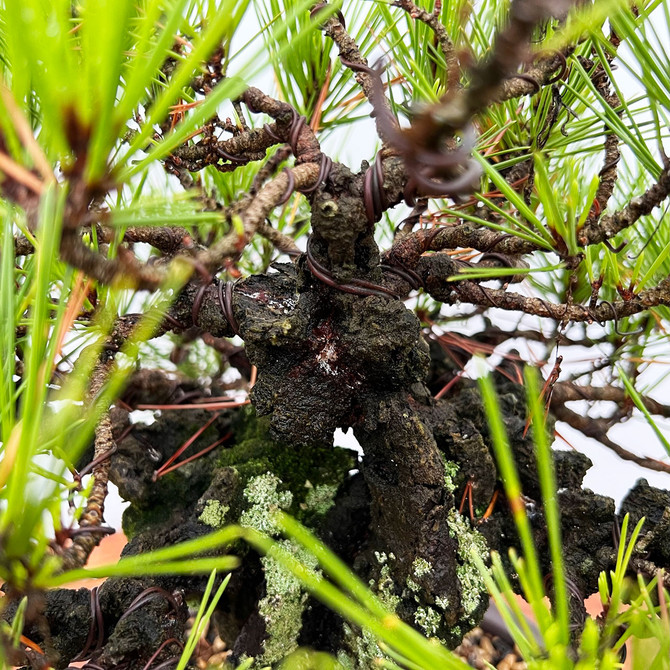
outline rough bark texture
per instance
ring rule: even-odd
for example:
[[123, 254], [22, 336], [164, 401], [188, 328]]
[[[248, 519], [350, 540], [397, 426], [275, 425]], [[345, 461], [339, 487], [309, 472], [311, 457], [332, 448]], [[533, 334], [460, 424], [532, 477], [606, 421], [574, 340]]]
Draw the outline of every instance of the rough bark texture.
[[[482, 619], [489, 597], [472, 557], [473, 549], [486, 562], [492, 548], [504, 555], [519, 543], [494, 458], [485, 414], [475, 383], [459, 377], [476, 346], [476, 338], [452, 361], [424, 337], [418, 317], [401, 300], [420, 287], [439, 302], [498, 308], [542, 317], [560, 324], [613, 321], [620, 339], [619, 320], [670, 303], [670, 278], [640, 292], [620, 287], [621, 301], [598, 300], [602, 283], [592, 282], [589, 305], [576, 301], [570, 281], [561, 305], [471, 281], [451, 281], [467, 263], [443, 252], [468, 247], [483, 253], [480, 265], [510, 269], [508, 284], [519, 280], [522, 256], [540, 248], [527, 240], [461, 220], [440, 228], [411, 230], [426, 208], [423, 196], [468, 196], [479, 184], [480, 169], [470, 154], [476, 143], [477, 115], [495, 102], [553, 87], [569, 70], [564, 53], [547, 54], [520, 74], [534, 30], [554, 13], [565, 14], [570, 2], [516, 0], [486, 59], [471, 68], [468, 85], [461, 86], [458, 57], [436, 16], [400, 0], [403, 9], [434, 28], [449, 70], [449, 91], [440, 101], [418, 110], [403, 130], [394, 117], [379, 71], [369, 68], [337, 11], [323, 25], [372, 106], [383, 148], [357, 174], [323, 154], [314, 131], [297, 110], [251, 87], [235, 102], [241, 127], [217, 118], [165, 160], [165, 167], [189, 190], [197, 185], [191, 173], [208, 166], [225, 173], [264, 157], [268, 147], [284, 145], [259, 171], [249, 192], [225, 207], [200, 191], [203, 209], [221, 208], [234, 223], [216, 239], [192, 241], [183, 230], [129, 229], [112, 261], [83, 244], [82, 229], [105, 219], [94, 205], [118, 185], [109, 178], [94, 187], [83, 180], [87, 143], [72, 146], [80, 173], [71, 171], [60, 258], [103, 284], [119, 282], [151, 291], [161, 286], [168, 262], [189, 262], [198, 272], [181, 291], [160, 328], [203, 339], [229, 356], [239, 355], [238, 369], [250, 378], [252, 364], [259, 373], [250, 397], [254, 407], [219, 412], [163, 410], [153, 425], [132, 424], [128, 408], [224, 394], [224, 387], [184, 380], [157, 370], [137, 372], [122, 399], [99, 424], [95, 443], [80, 465], [95, 459], [96, 482], [82, 523], [85, 533], [101, 519], [107, 476], [131, 504], [124, 517], [128, 556], [194, 538], [233, 522], [273, 536], [311, 568], [315, 560], [279, 534], [271, 512], [285, 509], [334, 549], [388, 606], [413, 626], [453, 647]], [[58, 670], [77, 658], [90, 659], [90, 668], [162, 668], [178, 655], [190, 601], [199, 601], [206, 581], [201, 577], [165, 577], [153, 579], [111, 579], [98, 589], [30, 594], [25, 634], [42, 646], [50, 663]], [[232, 664], [254, 656], [257, 668], [274, 666], [301, 644], [332, 653], [351, 669], [369, 670], [381, 652], [371, 634], [358, 632], [314, 600], [271, 559], [240, 545], [224, 549], [243, 557], [212, 617], [212, 627], [228, 647]], [[618, 517], [612, 500], [581, 488], [590, 460], [576, 452], [554, 452], [573, 628], [584, 624], [584, 598], [597, 590], [599, 574], [615, 565], [621, 514], [648, 518], [630, 565], [647, 574], [670, 564], [670, 493], [649, 487], [643, 479], [628, 495]], [[552, 572], [533, 442], [527, 434], [526, 398], [519, 371], [503, 363], [495, 372], [501, 408], [544, 574]], [[576, 237], [583, 247], [608, 241], [662, 204], [670, 192], [670, 170], [666, 163], [655, 184], [613, 213], [590, 215]], [[213, 277], [235, 262], [257, 232], [297, 260], [232, 284]], [[265, 219], [297, 190], [308, 196], [312, 226], [305, 253]], [[375, 222], [400, 201], [419, 201], [384, 255], [375, 244]], [[615, 186], [619, 153], [614, 133], [607, 132], [597, 205], [604, 210]], [[176, 450], [207, 423], [199, 439], [218, 448], [167, 474], [161, 471]], [[37, 199], [7, 175], [0, 184], [4, 196], [34, 217]], [[525, 181], [524, 196], [529, 203], [533, 188], [532, 160], [528, 158], [501, 176], [511, 183]], [[198, 95], [223, 76], [220, 52], [191, 86]], [[335, 428], [352, 428], [363, 450], [362, 457], [332, 445]], [[109, 340], [109, 352], [128, 340], [139, 316], [120, 317]], [[564, 240], [544, 240], [576, 278], [584, 254], [568, 255]], [[582, 430], [607, 444], [608, 419], [579, 418]], [[157, 264], [141, 264], [131, 247], [135, 242], [148, 242], [164, 256]], [[557, 418], [571, 417], [560, 401], [580, 397], [572, 387], [557, 387], [556, 400], [546, 399]], [[85, 560], [95, 541], [89, 533], [68, 552], [76, 565]], [[250, 113], [264, 113], [274, 121], [250, 130], [240, 112], [242, 103]], [[472, 200], [462, 208], [507, 225], [494, 209]], [[244, 340], [245, 357], [220, 339], [236, 334]], [[491, 329], [479, 334], [481, 345], [512, 334]], [[618, 105], [605, 80], [597, 84], [612, 108]], [[557, 117], [551, 112], [543, 141], [527, 144], [541, 150]], [[30, 254], [33, 246], [18, 237], [14, 252]], [[650, 411], [670, 412], [663, 404], [643, 399]], [[215, 126], [233, 134], [226, 140], [213, 135]], [[272, 176], [291, 153], [295, 162]], [[174, 61], [162, 68], [169, 81]], [[16, 603], [2, 613], [12, 619]], [[42, 659], [26, 656], [36, 669]]]
[[[385, 603], [422, 630], [455, 646], [480, 620], [488, 605], [488, 595], [468, 554], [473, 546], [485, 557], [492, 548], [505, 554], [517, 541], [511, 516], [502, 495], [487, 521], [477, 522], [499, 486], [481, 401], [473, 383], [463, 383], [446, 399], [435, 400], [421, 382], [415, 383], [411, 392], [390, 388], [389, 378], [361, 377], [366, 411], [348, 398], [345, 385], [327, 399], [328, 404], [345, 403], [347, 424], [353, 426], [366, 454], [357, 465], [355, 453], [327, 444], [321, 405], [312, 406], [313, 419], [289, 411], [260, 418], [249, 408], [221, 414], [201, 437], [206, 442], [233, 433], [223, 447], [153, 482], [152, 473], [208, 417], [206, 412], [165, 411], [152, 426], [135, 425], [111, 459], [110, 478], [132, 504], [124, 517], [124, 529], [131, 539], [125, 554], [139, 553], [202, 535], [233, 521], [274, 533], [269, 512], [281, 507], [312, 528], [368, 581]], [[63, 668], [84, 648], [91, 629], [94, 641], [88, 652], [99, 666], [141, 668], [164, 641], [184, 634], [185, 601], [201, 594], [205, 579], [194, 576], [142, 580], [116, 579], [107, 581], [97, 593], [103, 624], [99, 640], [89, 590], [56, 590], [35, 601], [33, 623], [26, 634], [44, 645], [55, 668]], [[338, 654], [358, 668], [368, 668], [379, 649], [305, 594], [294, 581], [281, 575], [272, 562], [238, 546], [234, 551], [244, 556], [217, 609], [214, 628], [232, 651], [232, 660], [251, 654], [262, 663], [273, 664], [300, 644]], [[598, 574], [614, 565], [616, 546], [612, 530], [616, 520], [613, 501], [580, 488], [591, 461], [577, 452], [555, 452], [567, 573], [575, 592], [572, 616], [577, 625], [583, 618], [581, 597], [596, 591]], [[523, 387], [498, 374], [501, 407], [526, 496], [525, 501], [546, 574], [549, 570], [546, 532], [531, 439], [523, 436], [526, 417]], [[640, 559], [668, 565], [667, 527], [670, 516], [670, 493], [651, 488], [642, 480], [626, 499], [621, 513], [630, 512], [634, 521], [644, 513], [648, 518]], [[276, 307], [276, 318], [286, 318], [285, 306], [294, 300], [288, 323], [300, 323], [300, 300], [314, 300], [312, 285], [302, 283], [304, 294], [295, 299], [299, 270], [282, 268], [274, 275], [245, 281], [236, 312], [243, 323], [253, 324], [243, 305], [246, 292], [264, 290], [267, 302], [256, 300], [257, 311], [267, 316], [267, 304]], [[197, 391], [192, 382], [175, 380], [156, 370], [137, 373], [123, 400], [130, 403], [165, 402]], [[248, 326], [247, 337], [256, 332], [259, 344], [248, 349], [258, 364], [269, 359], [293, 328], [280, 330], [273, 317], [261, 329]], [[287, 377], [282, 408], [292, 392], [297, 400], [313, 399], [332, 373], [315, 374], [314, 388], [287, 370], [269, 373]], [[456, 511], [467, 483], [472, 482], [475, 522]], [[130, 614], [124, 614], [138, 595], [157, 585], [177, 600], [177, 610], [168, 597], [155, 593]], [[128, 411], [116, 407], [111, 416], [115, 437], [128, 428]], [[296, 364], [319, 368], [318, 351], [305, 346]], [[414, 340], [421, 371], [429, 360], [418, 335]], [[433, 349], [432, 373], [446, 369], [437, 349]], [[173, 658], [178, 650], [169, 643], [155, 662]], [[292, 442], [278, 440], [283, 430]], [[312, 331], [303, 325], [302, 340]]]
[[[363, 177], [335, 165], [327, 189], [322, 186], [312, 195], [313, 231], [307, 256], [237, 282], [228, 311], [223, 313], [218, 284], [188, 283], [171, 310], [171, 323], [196, 326], [210, 338], [232, 335], [234, 319], [250, 362], [259, 372], [251, 397], [255, 408], [221, 412], [200, 437], [206, 444], [222, 439], [224, 445], [178, 470], [157, 478], [156, 471], [211, 415], [206, 409], [188, 413], [165, 410], [153, 425], [130, 425], [128, 411], [119, 404], [109, 415], [118, 450], [110, 459], [109, 477], [132, 504], [124, 517], [124, 529], [131, 539], [126, 553], [138, 553], [198, 536], [232, 522], [277, 535], [270, 512], [283, 508], [313, 529], [348, 561], [390, 608], [427, 635], [438, 637], [454, 648], [481, 619], [488, 605], [488, 594], [470, 555], [473, 548], [486, 561], [492, 548], [504, 555], [517, 541], [513, 522], [503, 495], [499, 495], [489, 518], [479, 521], [500, 487], [482, 404], [474, 383], [462, 380], [439, 400], [432, 394], [457, 373], [438, 346], [428, 347], [415, 314], [391, 294], [365, 211]], [[55, 667], [62, 668], [82, 651], [101, 667], [144, 667], [163, 641], [184, 634], [185, 600], [202, 593], [204, 579], [183, 577], [151, 580], [109, 580], [98, 593], [54, 591], [35, 603], [31, 638], [44, 644]], [[214, 626], [231, 651], [231, 661], [254, 655], [261, 666], [276, 663], [301, 644], [337, 654], [354, 668], [367, 669], [380, 652], [372, 639], [353, 630], [313, 600], [271, 560], [235, 546], [243, 558], [217, 609]], [[583, 624], [583, 597], [596, 591], [598, 575], [615, 564], [614, 501], [580, 488], [590, 460], [574, 452], [555, 453], [567, 575], [573, 591], [571, 615], [576, 628]], [[533, 444], [526, 432], [526, 398], [512, 368], [501, 367], [496, 377], [504, 421], [522, 481], [526, 506], [546, 575], [551, 571]], [[649, 516], [644, 548], [634, 556], [640, 565], [668, 565], [667, 527], [670, 514], [669, 494], [641, 484], [629, 494], [625, 509]], [[172, 378], [160, 371], [137, 372], [123, 399], [126, 406], [172, 402], [195, 395], [221, 395], [223, 389]], [[447, 256], [421, 257], [422, 249], [398, 252], [414, 259], [427, 289], [446, 301], [444, 281], [455, 265]], [[350, 451], [332, 447], [332, 434], [336, 428], [352, 427], [365, 453], [359, 463]], [[180, 601], [170, 616], [170, 598], [151, 598], [138, 609], [131, 604], [140, 593], [157, 586]], [[177, 653], [170, 642], [154, 662], [166, 661]], [[472, 303], [486, 291], [471, 283]], [[372, 294], [364, 295], [347, 292], [362, 286]], [[97, 614], [102, 617], [103, 627], [90, 627]], [[285, 546], [308, 560], [286, 539]], [[472, 519], [465, 500], [472, 495]]]

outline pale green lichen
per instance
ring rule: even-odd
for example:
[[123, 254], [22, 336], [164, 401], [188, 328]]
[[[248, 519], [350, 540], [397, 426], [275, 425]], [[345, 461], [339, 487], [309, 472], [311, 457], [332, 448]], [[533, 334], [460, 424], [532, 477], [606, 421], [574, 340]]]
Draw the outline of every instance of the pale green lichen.
[[391, 575], [391, 570], [390, 565], [386, 564], [382, 566], [380, 573], [380, 577], [376, 587], [377, 594], [382, 603], [391, 611], [395, 611], [400, 601], [400, 597], [396, 592], [396, 588], [395, 583]]
[[354, 660], [343, 650], [339, 650], [337, 654], [337, 660], [344, 669], [345, 670], [355, 670]]
[[278, 531], [272, 516], [277, 510], [290, 508], [293, 498], [291, 491], [279, 491], [278, 487], [283, 483], [280, 479], [268, 471], [266, 474], [251, 478], [243, 492], [244, 498], [252, 505], [240, 515], [240, 522], [242, 526], [250, 527], [267, 534], [274, 534]]
[[[433, 568], [432, 564], [422, 557], [418, 557], [412, 562], [411, 575], [406, 578], [405, 584], [408, 590], [414, 594], [414, 598], [417, 603], [420, 602], [419, 593], [422, 587], [414, 578], [419, 579], [429, 574]], [[408, 596], [407, 592], [405, 591], [404, 596]]]
[[[346, 624], [343, 627], [345, 643], [352, 655], [342, 651], [338, 654], [338, 661], [348, 670], [369, 670], [379, 665], [378, 659], [390, 660], [381, 650], [378, 645], [375, 636], [368, 631], [356, 632]], [[383, 605], [390, 611], [395, 612], [401, 600], [396, 584], [392, 576], [392, 571], [389, 561], [395, 561], [395, 556], [391, 553], [387, 555], [383, 552], [375, 552], [376, 559], [381, 565], [379, 580], [370, 579], [369, 584], [370, 590], [376, 594]]]
[[338, 652], [337, 660], [348, 670], [370, 670], [375, 667], [379, 667], [379, 659], [389, 659], [381, 650], [374, 635], [365, 629], [359, 633], [355, 631], [348, 625], [343, 625], [344, 638], [349, 644], [353, 656], [343, 651]]
[[415, 613], [415, 622], [424, 632], [429, 637], [434, 637], [437, 633], [439, 629], [442, 617], [442, 615], [431, 607], [418, 607]]
[[[302, 616], [307, 597], [299, 582], [284, 569], [279, 564], [275, 559], [266, 556], [261, 559], [265, 574], [266, 588], [266, 595], [259, 603], [259, 613], [265, 622], [266, 632], [262, 655], [259, 660], [264, 664], [276, 663], [298, 647], [297, 641], [302, 625]], [[278, 533], [273, 515], [277, 510], [290, 508], [293, 498], [292, 492], [279, 490], [283, 482], [272, 473], [268, 473], [251, 478], [243, 492], [244, 498], [251, 504], [240, 516], [240, 524], [270, 535]], [[316, 559], [289, 540], [285, 540], [279, 543], [305, 566], [313, 569], [316, 565]]]
[[435, 599], [435, 603], [438, 607], [444, 611], [446, 611], [449, 607], [449, 599], [445, 597], [439, 596], [438, 595]]
[[415, 593], [416, 593], [421, 589], [420, 585], [415, 582], [411, 577], [407, 577], [406, 581], [406, 585], [409, 590]]
[[479, 606], [486, 591], [484, 580], [471, 556], [473, 551], [485, 562], [488, 558], [489, 551], [486, 541], [482, 535], [471, 528], [467, 520], [454, 509], [448, 512], [447, 521], [451, 536], [458, 541], [458, 553], [460, 560], [456, 571], [460, 586], [462, 609], [466, 615], [472, 614]]
[[385, 552], [381, 552], [375, 551], [374, 554], [376, 559], [379, 564], [383, 564], [387, 562], [388, 558], [387, 554]]
[[453, 493], [457, 486], [455, 479], [459, 471], [459, 467], [456, 462], [448, 460], [443, 455], [444, 477], [444, 486], [447, 493]]
[[339, 487], [337, 484], [320, 484], [309, 489], [305, 498], [304, 509], [314, 513], [319, 516], [324, 516], [333, 505], [335, 496]]
[[[308, 596], [301, 586], [300, 582], [284, 569], [275, 559], [265, 556], [261, 560], [264, 569], [266, 584], [266, 595], [259, 603], [259, 612], [265, 622], [267, 635], [260, 660], [265, 664], [274, 664], [298, 648], [298, 639], [302, 625], [302, 616]], [[289, 540], [283, 540], [279, 544], [304, 566], [316, 572], [317, 562], [312, 555]]]
[[222, 528], [225, 524], [225, 517], [230, 508], [219, 501], [214, 499], [208, 499], [205, 504], [205, 508], [198, 518], [198, 520], [207, 525], [214, 528]]
[[423, 558], [418, 557], [413, 561], [412, 568], [412, 573], [416, 578], [420, 578], [430, 573], [432, 569], [432, 564]]
[[592, 569], [594, 561], [589, 557], [585, 557], [581, 562], [579, 567], [583, 575], [584, 574], [589, 574]]

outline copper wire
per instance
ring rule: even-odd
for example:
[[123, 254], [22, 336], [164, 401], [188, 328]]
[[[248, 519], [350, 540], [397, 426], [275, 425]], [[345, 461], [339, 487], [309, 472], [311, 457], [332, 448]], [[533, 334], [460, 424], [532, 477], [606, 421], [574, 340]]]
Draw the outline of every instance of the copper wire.
[[218, 297], [221, 310], [229, 324], [235, 335], [240, 335], [239, 326], [234, 316], [232, 301], [233, 293], [235, 282], [231, 281], [225, 282], [225, 291], [224, 288], [224, 282], [219, 281], [218, 286]]
[[197, 321], [202, 304], [205, 293], [210, 283], [202, 283], [197, 290], [194, 298], [191, 313], [193, 326], [197, 326]]
[[383, 286], [365, 280], [357, 279], [353, 279], [346, 283], [338, 283], [327, 268], [317, 261], [312, 252], [311, 246], [312, 240], [311, 235], [308, 239], [306, 249], [306, 258], [308, 267], [311, 273], [323, 283], [333, 288], [346, 293], [368, 296], [376, 296], [396, 299], [400, 297], [397, 293]]
[[324, 154], [322, 153], [319, 173], [315, 182], [311, 187], [300, 189], [301, 192], [306, 195], [310, 194], [317, 190], [321, 183], [327, 180], [330, 174], [332, 167], [332, 159]]

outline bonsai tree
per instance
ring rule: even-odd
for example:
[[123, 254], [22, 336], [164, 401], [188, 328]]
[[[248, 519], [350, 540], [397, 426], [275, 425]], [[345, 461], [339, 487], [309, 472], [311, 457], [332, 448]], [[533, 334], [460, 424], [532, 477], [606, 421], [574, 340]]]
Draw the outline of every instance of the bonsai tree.
[[[669, 417], [670, 407], [648, 394], [641, 372], [663, 354], [670, 300], [670, 231], [663, 219], [670, 190], [670, 161], [664, 151], [670, 90], [661, 34], [668, 29], [666, 3], [536, 1], [347, 3], [156, 0], [1, 2], [0, 194], [2, 198], [1, 333], [0, 575], [5, 584], [3, 648], [7, 663], [60, 668], [81, 659], [91, 668], [177, 666], [189, 608], [213, 588], [202, 574], [237, 566], [208, 616], [229, 651], [228, 664], [275, 666], [300, 645], [331, 653], [343, 667], [370, 668], [381, 652], [372, 632], [362, 633], [313, 597], [323, 566], [295, 539], [282, 539], [282, 509], [308, 527], [371, 588], [373, 601], [420, 631], [454, 648], [489, 607], [489, 551], [537, 546], [539, 576], [554, 574], [557, 586], [545, 583], [563, 627], [559, 643], [576, 651], [587, 619], [583, 601], [604, 586], [609, 570], [657, 579], [660, 596], [649, 612], [662, 622], [668, 579], [670, 493], [639, 481], [617, 511], [613, 500], [581, 487], [592, 460], [576, 451], [555, 451], [549, 460], [534, 457], [560, 421], [645, 468], [670, 473], [670, 465], [613, 440], [608, 431], [633, 414], [643, 414], [668, 452], [670, 445], [655, 417]], [[129, 503], [123, 526], [130, 541], [119, 564], [86, 571], [91, 551], [108, 532], [103, 513], [110, 480]], [[488, 361], [500, 406], [496, 415], [490, 384], [485, 405], [474, 377], [475, 359]], [[518, 562], [504, 558], [495, 574], [519, 592], [526, 587]], [[103, 585], [76, 590], [57, 587], [86, 575], [111, 577]], [[353, 429], [361, 455], [333, 444], [337, 429]], [[597, 654], [618, 652], [626, 639], [609, 629]], [[644, 518], [632, 544], [620, 540], [620, 527]], [[596, 347], [600, 358], [577, 363], [584, 347]], [[597, 419], [571, 404], [574, 400], [596, 407]], [[542, 382], [524, 372], [525, 362], [541, 369]], [[528, 535], [516, 531], [520, 516], [528, 520]], [[516, 467], [524, 494], [512, 486]], [[615, 616], [620, 598], [606, 600]]]

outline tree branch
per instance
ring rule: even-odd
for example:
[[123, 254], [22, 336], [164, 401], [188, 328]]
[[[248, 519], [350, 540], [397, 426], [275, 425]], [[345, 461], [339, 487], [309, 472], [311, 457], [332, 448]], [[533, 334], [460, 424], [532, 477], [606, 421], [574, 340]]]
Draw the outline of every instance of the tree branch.
[[649, 214], [670, 195], [670, 166], [665, 166], [656, 184], [655, 184], [642, 194], [632, 199], [623, 209], [603, 217], [599, 221], [587, 222], [578, 233], [578, 239], [581, 245], [585, 246], [599, 243], [610, 239], [626, 228], [636, 223], [641, 217]]
[[427, 251], [440, 251], [446, 249], [471, 248], [484, 252], [494, 252], [512, 256], [517, 256], [538, 250], [537, 246], [523, 239], [468, 222], [463, 222], [452, 226], [441, 226], [437, 228], [424, 228], [396, 239], [392, 247], [385, 254], [385, 259], [395, 259], [404, 264], [411, 266], [418, 261], [419, 256]]
[[381, 96], [378, 84], [379, 74], [370, 68], [366, 60], [362, 55], [358, 46], [336, 14], [333, 14], [326, 22], [323, 28], [324, 32], [337, 45], [341, 62], [355, 73], [356, 78], [365, 96], [373, 107], [378, 135], [386, 145], [391, 142], [392, 136], [388, 129], [389, 123], [394, 130], [398, 128], [398, 123], [391, 109], [390, 103], [383, 93], [383, 85]]
[[264, 223], [267, 216], [281, 201], [290, 185], [297, 189], [304, 188], [314, 183], [321, 171], [319, 163], [304, 163], [293, 168], [290, 172], [282, 172], [261, 188], [257, 195], [248, 206], [242, 216], [243, 228], [240, 234], [234, 229], [208, 249], [198, 254], [197, 261], [211, 272], [220, 266], [224, 259], [238, 255], [252, 237]]
[[[526, 69], [523, 77], [511, 76], [503, 81], [498, 90], [493, 97], [493, 102], [503, 102], [515, 98], [536, 93], [537, 89], [553, 82], [555, 78], [564, 76], [566, 67], [566, 56], [573, 50], [569, 48], [562, 52], [557, 52], [543, 59], [537, 61], [535, 65]], [[553, 74], [561, 67], [561, 72], [557, 75]]]
[[[514, 0], [511, 5], [508, 25], [497, 35], [493, 49], [489, 58], [471, 72], [472, 85], [467, 88], [451, 103], [447, 102], [442, 109], [443, 118], [454, 117], [448, 122], [455, 128], [462, 128], [476, 114], [490, 105], [493, 101], [500, 100], [503, 94], [512, 97], [522, 94], [518, 85], [509, 84], [506, 93], [500, 82], [506, 81], [526, 58], [526, 51], [531, 39], [534, 28], [545, 19], [567, 12], [572, 3], [568, 0], [548, 1]], [[536, 92], [540, 86], [540, 81], [535, 82], [533, 77], [527, 71], [522, 79]]]
[[[116, 450], [116, 445], [112, 433], [112, 424], [108, 410], [106, 411], [95, 428], [94, 453], [92, 473], [94, 480], [92, 489], [87, 499], [85, 508], [79, 521], [79, 529], [86, 532], [80, 532], [73, 538], [72, 545], [65, 550], [62, 556], [62, 569], [66, 571], [84, 566], [93, 550], [99, 543], [102, 536], [97, 532], [103, 521], [104, 505], [108, 490], [108, 478], [110, 466], [110, 457]], [[108, 356], [105, 360], [98, 363], [93, 372], [89, 393], [91, 401], [99, 393], [106, 381], [112, 368], [114, 360], [112, 356]]]
[[[558, 402], [564, 402], [581, 400], [594, 401], [610, 401], [622, 406], [633, 406], [633, 402], [625, 390], [611, 385], [602, 387], [598, 386], [584, 386], [570, 382], [557, 382], [554, 386], [552, 399]], [[661, 403], [647, 396], [641, 396], [642, 401], [647, 410], [652, 414], [670, 418], [670, 406]]]
[[[617, 167], [620, 158], [619, 145], [619, 139], [615, 132], [605, 124], [604, 159], [603, 167], [599, 175], [600, 182], [596, 193], [595, 200], [598, 206], [598, 212], [588, 218], [586, 223], [592, 223], [599, 218], [600, 213], [605, 211], [609, 200], [614, 190], [618, 174]], [[594, 85], [609, 107], [614, 110], [617, 116], [621, 117], [623, 111], [619, 97], [612, 88], [602, 63], [592, 78]]]
[[123, 247], [119, 247], [117, 257], [113, 259], [108, 259], [86, 246], [82, 240], [77, 230], [65, 229], [61, 241], [60, 254], [63, 261], [81, 270], [88, 276], [108, 285], [120, 280], [125, 284], [141, 290], [157, 290], [165, 277], [164, 271], [154, 266], [140, 264], [132, 253]]
[[605, 301], [592, 308], [587, 306], [576, 304], [560, 304], [550, 303], [540, 298], [528, 297], [500, 289], [486, 288], [472, 281], [446, 283], [443, 276], [435, 276], [427, 277], [426, 287], [431, 296], [438, 300], [451, 304], [462, 302], [520, 312], [554, 319], [565, 322], [599, 322], [614, 321], [643, 312], [652, 307], [662, 305], [670, 305], [670, 278], [663, 279], [657, 287], [639, 293], [630, 300], [613, 302]]
[[392, 4], [402, 9], [409, 14], [412, 19], [421, 21], [431, 28], [436, 38], [446, 62], [447, 74], [447, 88], [450, 89], [457, 87], [460, 79], [460, 63], [452, 41], [444, 26], [440, 20], [439, 16], [442, 5], [441, 1], [436, 3], [434, 11], [431, 13], [422, 8], [417, 6], [412, 0], [396, 0]]
[[607, 435], [610, 425], [606, 419], [594, 419], [588, 416], [579, 414], [567, 408], [564, 403], [551, 397], [551, 411], [557, 419], [563, 421], [586, 436], [592, 438], [613, 451], [621, 458], [635, 463], [648, 469], [656, 471], [670, 473], [670, 465], [649, 457], [638, 456], [620, 446], [611, 440]]

